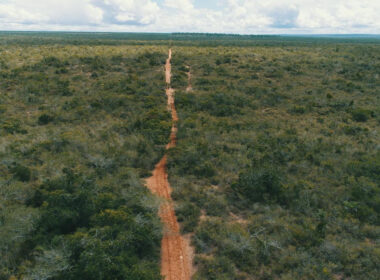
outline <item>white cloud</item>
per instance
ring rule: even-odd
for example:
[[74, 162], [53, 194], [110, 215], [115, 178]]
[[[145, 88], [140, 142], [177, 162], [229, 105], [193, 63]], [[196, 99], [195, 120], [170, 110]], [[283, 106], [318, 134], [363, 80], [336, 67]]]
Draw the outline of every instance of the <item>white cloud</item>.
[[57, 1], [51, 0], [37, 0], [33, 1], [23, 0], [13, 0], [11, 1], [2, 1], [6, 4], [0, 4], [0, 23], [4, 22], [13, 23], [25, 23], [25, 25], [34, 24], [47, 24], [70, 25], [84, 25], [101, 23], [102, 17], [102, 11], [94, 6], [87, 0], [78, 1], [74, 0]]
[[240, 18], [240, 22], [244, 22], [248, 24], [245, 30], [248, 31], [263, 28], [266, 30], [278, 31], [278, 29], [285, 29], [285, 32], [295, 32], [298, 30], [309, 30], [313, 32], [321, 30], [334, 33], [343, 31], [350, 32], [358, 26], [362, 27], [363, 32], [370, 31], [380, 33], [380, 22], [377, 18], [376, 14], [380, 9], [380, 1], [368, 0], [268, 0], [264, 1], [254, 0], [228, 0], [228, 9], [235, 19]]
[[194, 6], [191, 0], [165, 0], [164, 5], [165, 6], [171, 8], [177, 9], [182, 11], [186, 11], [188, 12], [194, 9]]
[[97, 7], [103, 10], [104, 14], [104, 23], [135, 25], [144, 25], [153, 24], [156, 20], [159, 14], [160, 10], [159, 6], [154, 1], [148, 0], [92, 0], [91, 3]]
[[352, 30], [359, 26], [369, 29], [380, 31], [380, 22], [377, 15], [380, 10], [380, 2], [371, 0], [337, 0], [333, 1], [322, 0], [308, 3], [308, 5], [300, 6], [300, 14], [298, 20], [298, 26], [313, 29]]
[[0, 4], [0, 22], [7, 24], [8, 23], [24, 23], [26, 24], [38, 21], [45, 18], [43, 14], [36, 13], [32, 13], [22, 8], [17, 7], [16, 5], [6, 4]]
[[380, 1], [374, 0], [259, 0], [220, 0], [215, 9], [198, 8], [195, 0], [145, 0], [4, 0], [0, 0], [0, 29], [5, 30], [15, 29], [28, 30], [88, 30], [111, 31], [158, 31], [165, 32], [178, 31], [201, 32], [252, 33], [380, 33], [380, 22], [377, 14], [380, 9]]

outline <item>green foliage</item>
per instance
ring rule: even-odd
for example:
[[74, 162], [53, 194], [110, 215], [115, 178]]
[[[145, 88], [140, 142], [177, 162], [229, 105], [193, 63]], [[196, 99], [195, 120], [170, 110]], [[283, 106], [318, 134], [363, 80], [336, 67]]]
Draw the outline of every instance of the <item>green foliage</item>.
[[30, 199], [30, 204], [41, 209], [41, 218], [39, 226], [40, 231], [44, 233], [51, 233], [54, 235], [60, 233], [66, 234], [72, 232], [79, 227], [87, 227], [91, 213], [95, 211], [93, 208], [93, 199], [89, 190], [94, 188], [94, 184], [88, 179], [83, 179], [73, 173], [71, 170], [65, 169], [64, 172], [65, 176], [52, 181], [49, 181], [42, 185], [35, 191], [34, 196]]
[[[51, 242], [55, 243], [59, 240], [66, 243], [72, 253], [68, 258], [70, 268], [62, 269], [56, 274], [73, 279], [84, 276], [89, 279], [147, 279], [152, 276], [158, 277], [158, 270], [150, 263], [158, 253], [157, 246], [160, 240], [160, 235], [152, 222], [153, 217], [151, 212], [138, 205], [126, 204], [126, 197], [116, 195], [117, 190], [99, 187], [94, 180], [75, 173], [71, 170], [65, 169], [62, 177], [47, 182], [38, 187], [33, 196], [28, 202], [33, 206], [39, 208], [41, 213], [37, 228], [30, 240], [30, 244], [42, 244], [46, 246]], [[140, 265], [140, 261], [144, 261], [144, 265]]]
[[64, 66], [64, 62], [63, 64], [60, 59], [54, 56], [49, 56], [44, 58], [43, 58], [41, 62], [42, 64], [52, 67], [60, 67]]
[[139, 55], [136, 59], [137, 62], [140, 63], [144, 63], [148, 62], [149, 66], [159, 66], [165, 64], [166, 60], [166, 54], [161, 52], [146, 52], [144, 53]]
[[353, 182], [352, 181], [353, 187], [352, 185], [350, 196], [348, 201], [344, 201], [344, 207], [347, 212], [362, 222], [372, 223], [373, 224], [380, 225], [380, 219], [379, 215], [380, 211], [380, 189], [378, 185], [374, 183], [370, 180], [365, 177], [360, 177]]
[[233, 190], [240, 194], [251, 202], [278, 202], [282, 200], [283, 196], [283, 189], [281, 185], [281, 178], [278, 170], [267, 168], [253, 168], [240, 174], [238, 181], [231, 186]]
[[[70, 89], [70, 82], [67, 80], [58, 80], [57, 83], [57, 89], [56, 91], [58, 95], [65, 96], [72, 96], [73, 94]], [[65, 72], [64, 70], [60, 70], [59, 74], [60, 73], [64, 73]]]
[[166, 110], [151, 109], [150, 111], [146, 112], [146, 114], [142, 116], [134, 123], [132, 129], [141, 131], [146, 137], [152, 139], [155, 144], [159, 145], [163, 145], [167, 143], [169, 137], [168, 132], [171, 128], [171, 123], [172, 122], [168, 121], [170, 117], [170, 113]]
[[365, 155], [359, 156], [354, 160], [349, 162], [347, 166], [347, 171], [351, 174], [358, 178], [361, 177], [367, 177], [373, 180], [374, 182], [379, 183], [380, 181], [380, 154], [378, 151], [377, 154], [373, 155]]
[[343, 130], [346, 135], [349, 135], [353, 136], [361, 134], [363, 132], [367, 133], [368, 131], [368, 129], [367, 128], [363, 128], [358, 126], [345, 126], [343, 129]]
[[184, 152], [181, 148], [173, 148], [170, 152], [170, 154], [177, 155], [182, 153], [187, 156], [181, 158], [181, 159], [176, 156], [177, 160], [168, 162], [169, 168], [174, 167], [178, 168], [179, 174], [184, 174], [193, 175], [199, 178], [209, 178], [215, 176], [215, 171], [213, 166], [210, 161], [204, 160], [210, 153], [209, 147], [203, 143], [196, 143], [196, 145], [188, 147]]
[[200, 208], [198, 207], [194, 204], [190, 202], [186, 202], [181, 205], [180, 208], [177, 208], [176, 211], [178, 222], [180, 222], [182, 226], [182, 230], [185, 232], [193, 232], [195, 227], [197, 224], [199, 220], [200, 214], [201, 216]]
[[297, 114], [304, 114], [306, 110], [305, 107], [301, 106], [296, 106], [292, 108], [291, 112]]
[[0, 125], [1, 131], [2, 132], [6, 134], [17, 134], [15, 133], [27, 134], [27, 130], [23, 128], [20, 120], [12, 119], [7, 119], [9, 120], [5, 120], [1, 121]]
[[[162, 73], [162, 63], [168, 53], [157, 47], [125, 46], [113, 48], [82, 46], [25, 46], [18, 48], [6, 47], [9, 52], [3, 57], [10, 67], [0, 69], [2, 79], [0, 103], [0, 150], [1, 155], [0, 170], [3, 176], [0, 181], [0, 279], [161, 279], [159, 267], [161, 232], [157, 204], [143, 185], [142, 179], [148, 176], [163, 153], [170, 134], [171, 124], [164, 92], [165, 83]], [[147, 62], [137, 62], [141, 59]]]
[[373, 112], [369, 110], [363, 109], [356, 109], [351, 112], [352, 118], [354, 120], [358, 122], [366, 122], [369, 118], [373, 116]]
[[16, 165], [11, 168], [11, 172], [14, 174], [14, 178], [23, 182], [27, 182], [30, 181], [31, 177], [31, 172], [29, 168], [21, 165], [16, 164]]
[[184, 96], [179, 95], [177, 98], [177, 103], [179, 104], [179, 108], [189, 107], [195, 111], [205, 111], [209, 112], [212, 116], [223, 117], [230, 117], [239, 114], [241, 107], [245, 105], [249, 105], [251, 103], [242, 95], [233, 94], [227, 93], [220, 93], [206, 94], [196, 98], [198, 99], [195, 102], [195, 97], [193, 93], [189, 93]]
[[[158, 220], [156, 203], [142, 185], [141, 179], [148, 176], [163, 153], [170, 133], [170, 115], [167, 111], [163, 70], [169, 41], [173, 48], [173, 85], [176, 90], [176, 105], [179, 116], [177, 147], [169, 150], [168, 169], [177, 213], [183, 232], [192, 232], [197, 270], [195, 279], [377, 279], [379, 274], [379, 210], [378, 97], [378, 37], [356, 38], [315, 38], [283, 36], [246, 36], [221, 34], [27, 33], [0, 32], [2, 55], [0, 62], [0, 156], [0, 170], [3, 176], [0, 180], [0, 279], [160, 279], [159, 264], [161, 230]], [[185, 93], [187, 65], [191, 67], [193, 91]]]
[[46, 125], [53, 121], [54, 119], [54, 117], [50, 115], [43, 113], [45, 114], [40, 115], [38, 119], [38, 124], [41, 125]]
[[[314, 45], [292, 46], [286, 43], [280, 47], [273, 45], [250, 47], [185, 47], [177, 48], [174, 55], [191, 67], [193, 88], [191, 92], [177, 91], [176, 104], [179, 115], [177, 147], [170, 151], [168, 159], [169, 177], [183, 228], [194, 231], [193, 241], [196, 251], [195, 257], [198, 270], [194, 279], [333, 279], [338, 278], [377, 279], [378, 270], [375, 264], [379, 258], [376, 240], [379, 233], [379, 184], [378, 123], [377, 118], [379, 105], [377, 95], [379, 85], [375, 78], [379, 66], [375, 56], [379, 49], [374, 43], [369, 45], [342, 43], [336, 53], [336, 45], [320, 41]], [[214, 172], [209, 176], [199, 170], [208, 163]], [[198, 220], [192, 213], [192, 209], [199, 209], [201, 214]]]

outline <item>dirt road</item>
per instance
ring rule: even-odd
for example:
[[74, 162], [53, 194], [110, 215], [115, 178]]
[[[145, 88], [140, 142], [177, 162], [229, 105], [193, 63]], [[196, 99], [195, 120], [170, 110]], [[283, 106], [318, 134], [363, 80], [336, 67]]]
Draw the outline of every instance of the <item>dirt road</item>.
[[[148, 178], [146, 183], [151, 192], [163, 199], [159, 212], [159, 215], [164, 225], [164, 234], [161, 245], [161, 274], [165, 276], [165, 280], [190, 280], [192, 273], [192, 256], [193, 252], [189, 240], [180, 235], [180, 228], [175, 214], [173, 202], [171, 196], [171, 188], [167, 178], [166, 166], [167, 156], [165, 155], [155, 167], [152, 177]], [[165, 72], [167, 87], [166, 92], [168, 103], [168, 107], [172, 115], [172, 126], [170, 140], [166, 148], [168, 149], [176, 145], [176, 137], [178, 116], [176, 110], [174, 100], [174, 89], [170, 88], [171, 78], [171, 60], [172, 52], [170, 48], [168, 58], [165, 67]]]
[[192, 91], [191, 76], [192, 78], [191, 73], [191, 67], [189, 66], [187, 66], [188, 70], [187, 74], [188, 78], [188, 85], [186, 89], [187, 92]]

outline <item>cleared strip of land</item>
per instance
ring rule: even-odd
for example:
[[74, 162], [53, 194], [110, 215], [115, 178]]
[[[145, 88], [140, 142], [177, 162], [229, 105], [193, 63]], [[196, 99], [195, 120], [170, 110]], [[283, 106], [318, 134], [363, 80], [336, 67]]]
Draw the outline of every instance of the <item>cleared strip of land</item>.
[[[155, 167], [152, 177], [147, 179], [147, 187], [156, 195], [163, 199], [160, 209], [159, 214], [164, 226], [164, 234], [161, 246], [161, 274], [168, 280], [190, 280], [192, 273], [192, 249], [190, 245], [190, 241], [181, 236], [178, 222], [175, 214], [173, 202], [171, 196], [171, 188], [167, 178], [166, 166], [167, 156], [165, 155]], [[165, 73], [167, 86], [166, 93], [168, 100], [168, 106], [171, 112], [173, 124], [170, 139], [166, 149], [176, 146], [176, 137], [178, 116], [175, 108], [174, 97], [174, 89], [170, 88], [171, 78], [171, 57], [172, 53], [170, 48], [168, 58], [165, 67]]]

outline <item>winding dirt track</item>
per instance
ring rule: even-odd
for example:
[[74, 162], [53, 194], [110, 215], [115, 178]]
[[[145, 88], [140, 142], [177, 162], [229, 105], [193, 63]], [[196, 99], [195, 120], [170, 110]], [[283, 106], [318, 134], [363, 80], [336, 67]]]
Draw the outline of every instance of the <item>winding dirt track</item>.
[[[180, 235], [180, 228], [175, 214], [173, 202], [171, 196], [171, 188], [167, 178], [166, 166], [167, 156], [165, 155], [155, 167], [152, 177], [148, 178], [146, 183], [151, 192], [163, 199], [159, 212], [160, 217], [164, 225], [164, 234], [161, 245], [161, 273], [165, 278], [165, 280], [190, 280], [192, 273], [192, 256], [193, 252], [189, 240]], [[166, 147], [168, 149], [176, 145], [176, 137], [178, 116], [175, 108], [174, 97], [174, 89], [170, 88], [171, 78], [171, 60], [172, 52], [170, 48], [168, 58], [165, 66], [166, 82], [167, 84], [166, 93], [168, 101], [168, 109], [171, 111], [173, 124], [172, 125], [170, 140]]]
[[187, 92], [192, 91], [192, 87], [191, 80], [192, 76], [191, 75], [191, 67], [189, 66], [187, 66], [188, 70], [187, 74], [188, 78], [188, 85], [186, 89]]

